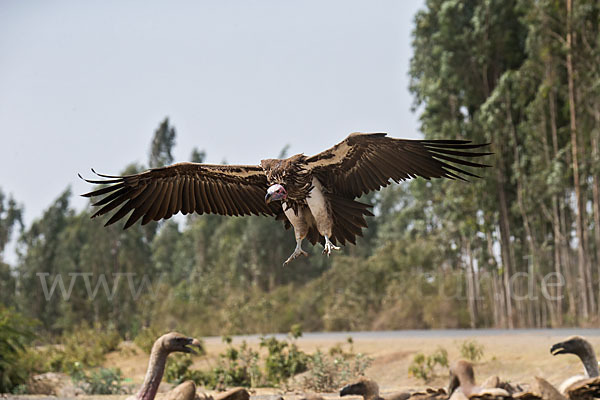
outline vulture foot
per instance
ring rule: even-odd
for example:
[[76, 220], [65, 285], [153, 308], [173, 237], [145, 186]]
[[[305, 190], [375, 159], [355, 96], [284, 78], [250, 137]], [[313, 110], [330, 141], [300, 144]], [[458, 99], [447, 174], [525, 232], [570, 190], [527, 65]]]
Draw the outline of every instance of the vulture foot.
[[288, 263], [301, 256], [303, 256], [308, 257], [308, 253], [301, 248], [297, 246], [295, 250], [291, 255], [283, 264], [284, 266], [288, 264]]
[[333, 245], [333, 244], [326, 235], [325, 238], [325, 243], [323, 251], [323, 254], [327, 253], [327, 256], [330, 256], [332, 250], [340, 250], [340, 247], [338, 246]]

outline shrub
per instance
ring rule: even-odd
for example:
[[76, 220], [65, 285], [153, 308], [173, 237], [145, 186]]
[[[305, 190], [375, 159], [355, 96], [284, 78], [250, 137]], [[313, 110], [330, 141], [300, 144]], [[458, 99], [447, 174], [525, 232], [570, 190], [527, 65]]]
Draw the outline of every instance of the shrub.
[[466, 340], [462, 342], [459, 347], [461, 356], [469, 360], [474, 362], [479, 361], [483, 357], [484, 351], [484, 346], [475, 340]]
[[23, 316], [15, 311], [0, 305], [0, 393], [10, 392], [14, 388], [25, 383], [29, 375], [32, 371], [32, 365], [24, 369], [23, 356], [26, 352], [28, 346], [35, 336], [33, 329], [35, 328], [36, 322]]
[[307, 367], [308, 356], [304, 352], [300, 351], [294, 341], [302, 335], [299, 326], [294, 326], [290, 332], [286, 341], [282, 341], [278, 340], [274, 337], [267, 338], [261, 337], [260, 346], [268, 349], [268, 353], [265, 363], [266, 384], [274, 386], [278, 386], [283, 383], [296, 374], [306, 371]]
[[440, 346], [434, 353], [428, 356], [422, 353], [418, 353], [414, 356], [413, 360], [408, 369], [409, 374], [428, 383], [435, 375], [436, 366], [447, 368], [448, 366], [448, 356], [447, 351]]
[[119, 335], [116, 330], [112, 329], [102, 330], [99, 325], [91, 327], [84, 323], [68, 332], [63, 333], [60, 339], [61, 346], [55, 346], [48, 348], [45, 352], [45, 360], [44, 370], [48, 370], [62, 372], [72, 375], [79, 373], [82, 369], [97, 367], [103, 362], [105, 354], [116, 349], [121, 340]]
[[329, 354], [326, 354], [318, 350], [308, 358], [308, 373], [304, 378], [302, 384], [304, 389], [322, 392], [326, 392], [334, 390], [338, 388], [344, 383], [364, 375], [365, 371], [371, 363], [372, 359], [360, 353], [354, 353], [353, 348], [353, 342], [350, 337], [347, 342], [350, 350], [344, 351], [343, 346], [339, 344], [330, 349]]
[[223, 337], [223, 341], [228, 344], [225, 352], [219, 355], [218, 366], [213, 369], [210, 375], [209, 382], [205, 382], [214, 388], [219, 387], [237, 386], [252, 387], [261, 386], [263, 381], [262, 374], [258, 365], [259, 354], [250, 348], [244, 340], [239, 349], [235, 348], [232, 344], [232, 339], [229, 337]]
[[98, 368], [100, 369], [93, 370], [88, 374], [82, 371], [77, 372], [74, 380], [78, 381], [81, 388], [88, 394], [99, 395], [120, 394], [124, 392], [122, 385], [123, 379], [121, 371], [119, 369], [107, 368]]
[[165, 371], [165, 378], [168, 383], [179, 384], [190, 379], [199, 385], [204, 385], [211, 382], [210, 376], [199, 370], [189, 370], [193, 362], [192, 356], [188, 354], [175, 354], [168, 359]]

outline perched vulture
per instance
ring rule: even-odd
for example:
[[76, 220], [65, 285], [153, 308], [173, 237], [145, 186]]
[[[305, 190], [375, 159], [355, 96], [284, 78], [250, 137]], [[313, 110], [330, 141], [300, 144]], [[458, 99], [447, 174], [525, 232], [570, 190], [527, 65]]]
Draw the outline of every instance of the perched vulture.
[[572, 336], [563, 341], [555, 344], [550, 349], [551, 354], [555, 356], [561, 354], [573, 354], [579, 357], [585, 369], [585, 375], [581, 375], [573, 376], [564, 381], [559, 387], [559, 391], [570, 399], [573, 400], [577, 399], [582, 400], [600, 398], [600, 372], [598, 363], [593, 346], [584, 338], [580, 336]]
[[92, 217], [103, 215], [121, 206], [104, 225], [110, 225], [133, 211], [124, 225], [125, 230], [141, 218], [143, 224], [168, 218], [177, 213], [209, 213], [233, 216], [254, 215], [273, 216], [284, 222], [286, 228], [293, 225], [297, 246], [284, 265], [302, 255], [309, 255], [301, 248], [304, 237], [314, 244], [321, 242], [327, 255], [347, 242], [355, 244], [356, 236], [362, 236], [362, 228], [368, 227], [364, 216], [372, 216], [370, 205], [355, 201], [357, 197], [390, 184], [392, 180], [397, 182], [416, 177], [457, 179], [464, 180], [464, 176], [478, 177], [462, 167], [482, 168], [488, 166], [463, 159], [492, 154], [472, 151], [486, 145], [463, 140], [409, 140], [387, 137], [385, 133], [353, 133], [340, 143], [314, 156], [295, 155], [286, 159], [265, 159], [258, 165], [214, 165], [184, 162], [125, 176], [98, 175], [106, 180], [85, 180], [93, 184], [109, 185], [84, 194], [85, 197], [105, 196], [92, 205], [101, 207]]

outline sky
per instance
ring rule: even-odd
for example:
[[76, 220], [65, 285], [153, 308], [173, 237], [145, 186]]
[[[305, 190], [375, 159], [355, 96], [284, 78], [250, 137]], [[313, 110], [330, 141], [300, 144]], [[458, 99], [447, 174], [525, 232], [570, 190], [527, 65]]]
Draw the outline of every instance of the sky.
[[[91, 177], [90, 167], [105, 174], [117, 174], [132, 162], [147, 164], [151, 135], [167, 115], [177, 132], [174, 161], [187, 161], [194, 146], [206, 152], [208, 163], [257, 164], [264, 158], [274, 158], [289, 144], [288, 154], [315, 154], [343, 140], [350, 132], [387, 132], [393, 137], [420, 138], [418, 116], [410, 111], [413, 99], [407, 88], [414, 13], [424, 7], [424, 0], [277, 0], [151, 1], [3, 0], [0, 7], [0, 189], [25, 207], [25, 224], [30, 225], [69, 185], [77, 195], [92, 188], [77, 178], [77, 173]], [[73, 195], [72, 204], [80, 210], [88, 203], [86, 199]]]

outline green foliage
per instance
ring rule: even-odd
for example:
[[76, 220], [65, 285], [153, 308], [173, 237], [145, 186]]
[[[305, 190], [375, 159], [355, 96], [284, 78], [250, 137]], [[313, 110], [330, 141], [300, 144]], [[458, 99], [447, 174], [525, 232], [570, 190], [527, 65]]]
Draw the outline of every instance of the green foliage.
[[172, 383], [176, 385], [188, 380], [192, 380], [199, 385], [204, 385], [213, 382], [211, 375], [199, 370], [191, 370], [190, 368], [193, 363], [193, 359], [191, 355], [187, 354], [175, 354], [168, 358], [165, 370], [165, 378], [167, 382]]
[[33, 371], [25, 366], [23, 360], [23, 356], [27, 348], [35, 337], [34, 330], [36, 323], [11, 309], [7, 308], [0, 304], [0, 393], [7, 393], [17, 386], [23, 384], [27, 380], [29, 373]]
[[0, 188], [0, 256], [1, 256], [7, 244], [10, 240], [15, 227], [23, 228], [23, 210], [21, 206], [20, 207], [11, 195], [6, 198], [6, 196]]
[[160, 124], [158, 128], [155, 130], [153, 139], [151, 145], [149, 159], [149, 164], [151, 168], [156, 168], [172, 164], [173, 162], [172, 150], [175, 144], [176, 136], [176, 131], [174, 127], [170, 125], [168, 116]]
[[105, 395], [120, 394], [125, 393], [122, 386], [123, 380], [122, 372], [118, 369], [110, 368], [98, 368], [88, 372], [90, 373], [81, 372], [76, 375], [75, 379], [80, 387], [88, 394], [93, 395]]
[[259, 353], [250, 348], [244, 340], [240, 346], [239, 349], [232, 345], [232, 341], [230, 337], [223, 337], [223, 341], [228, 344], [225, 352], [219, 355], [218, 365], [211, 372], [208, 384], [214, 388], [219, 387], [228, 387], [235, 386], [254, 387], [261, 386], [262, 382], [262, 374], [259, 365]]
[[162, 334], [160, 330], [154, 327], [143, 327], [134, 339], [134, 343], [146, 353], [150, 354], [154, 343], [157, 339]]
[[98, 367], [104, 360], [105, 354], [111, 351], [116, 350], [121, 339], [118, 333], [113, 329], [103, 329], [99, 326], [91, 327], [84, 323], [73, 330], [73, 332], [63, 334], [59, 340], [60, 346], [51, 346], [45, 350], [45, 370], [64, 372], [70, 375], [76, 375], [85, 369], [89, 368]]
[[319, 392], [330, 392], [336, 390], [345, 383], [364, 375], [366, 370], [372, 362], [371, 358], [360, 353], [354, 353], [352, 345], [353, 341], [350, 337], [347, 342], [349, 349], [344, 352], [343, 345], [337, 345], [330, 349], [329, 354], [324, 353], [319, 349], [308, 358], [308, 372], [303, 378], [302, 384], [304, 389]]
[[199, 384], [214, 388], [221, 388], [235, 386], [255, 387], [266, 386], [287, 386], [289, 379], [298, 374], [307, 371], [307, 374], [301, 384], [312, 390], [331, 389], [350, 379], [363, 375], [372, 361], [369, 357], [354, 353], [351, 338], [346, 342], [347, 350], [342, 343], [331, 349], [328, 355], [318, 351], [310, 356], [298, 349], [294, 341], [303, 334], [299, 326], [294, 326], [284, 341], [273, 337], [261, 337], [260, 347], [267, 349], [263, 358], [244, 341], [238, 347], [233, 344], [231, 337], [226, 336], [222, 338], [227, 345], [225, 351], [219, 355], [217, 366], [207, 371], [191, 370], [192, 357], [180, 355], [172, 357], [168, 360], [165, 377], [168, 381], [176, 384], [189, 379]]
[[307, 369], [307, 355], [303, 352], [299, 350], [293, 340], [300, 336], [302, 331], [299, 331], [299, 327], [295, 327], [295, 330], [288, 335], [288, 341], [280, 341], [273, 337], [267, 338], [261, 337], [260, 346], [265, 348], [269, 351], [265, 361], [265, 369], [267, 384], [274, 386], [278, 385], [294, 375], [303, 372]]
[[483, 357], [484, 353], [484, 346], [475, 339], [465, 340], [460, 343], [459, 347], [461, 356], [466, 359], [475, 362], [479, 361]]
[[440, 347], [435, 352], [430, 355], [426, 355], [422, 353], [418, 353], [414, 356], [413, 360], [409, 366], [408, 371], [409, 374], [428, 383], [436, 374], [436, 367], [443, 368], [445, 371], [448, 367], [448, 355], [445, 349]]

